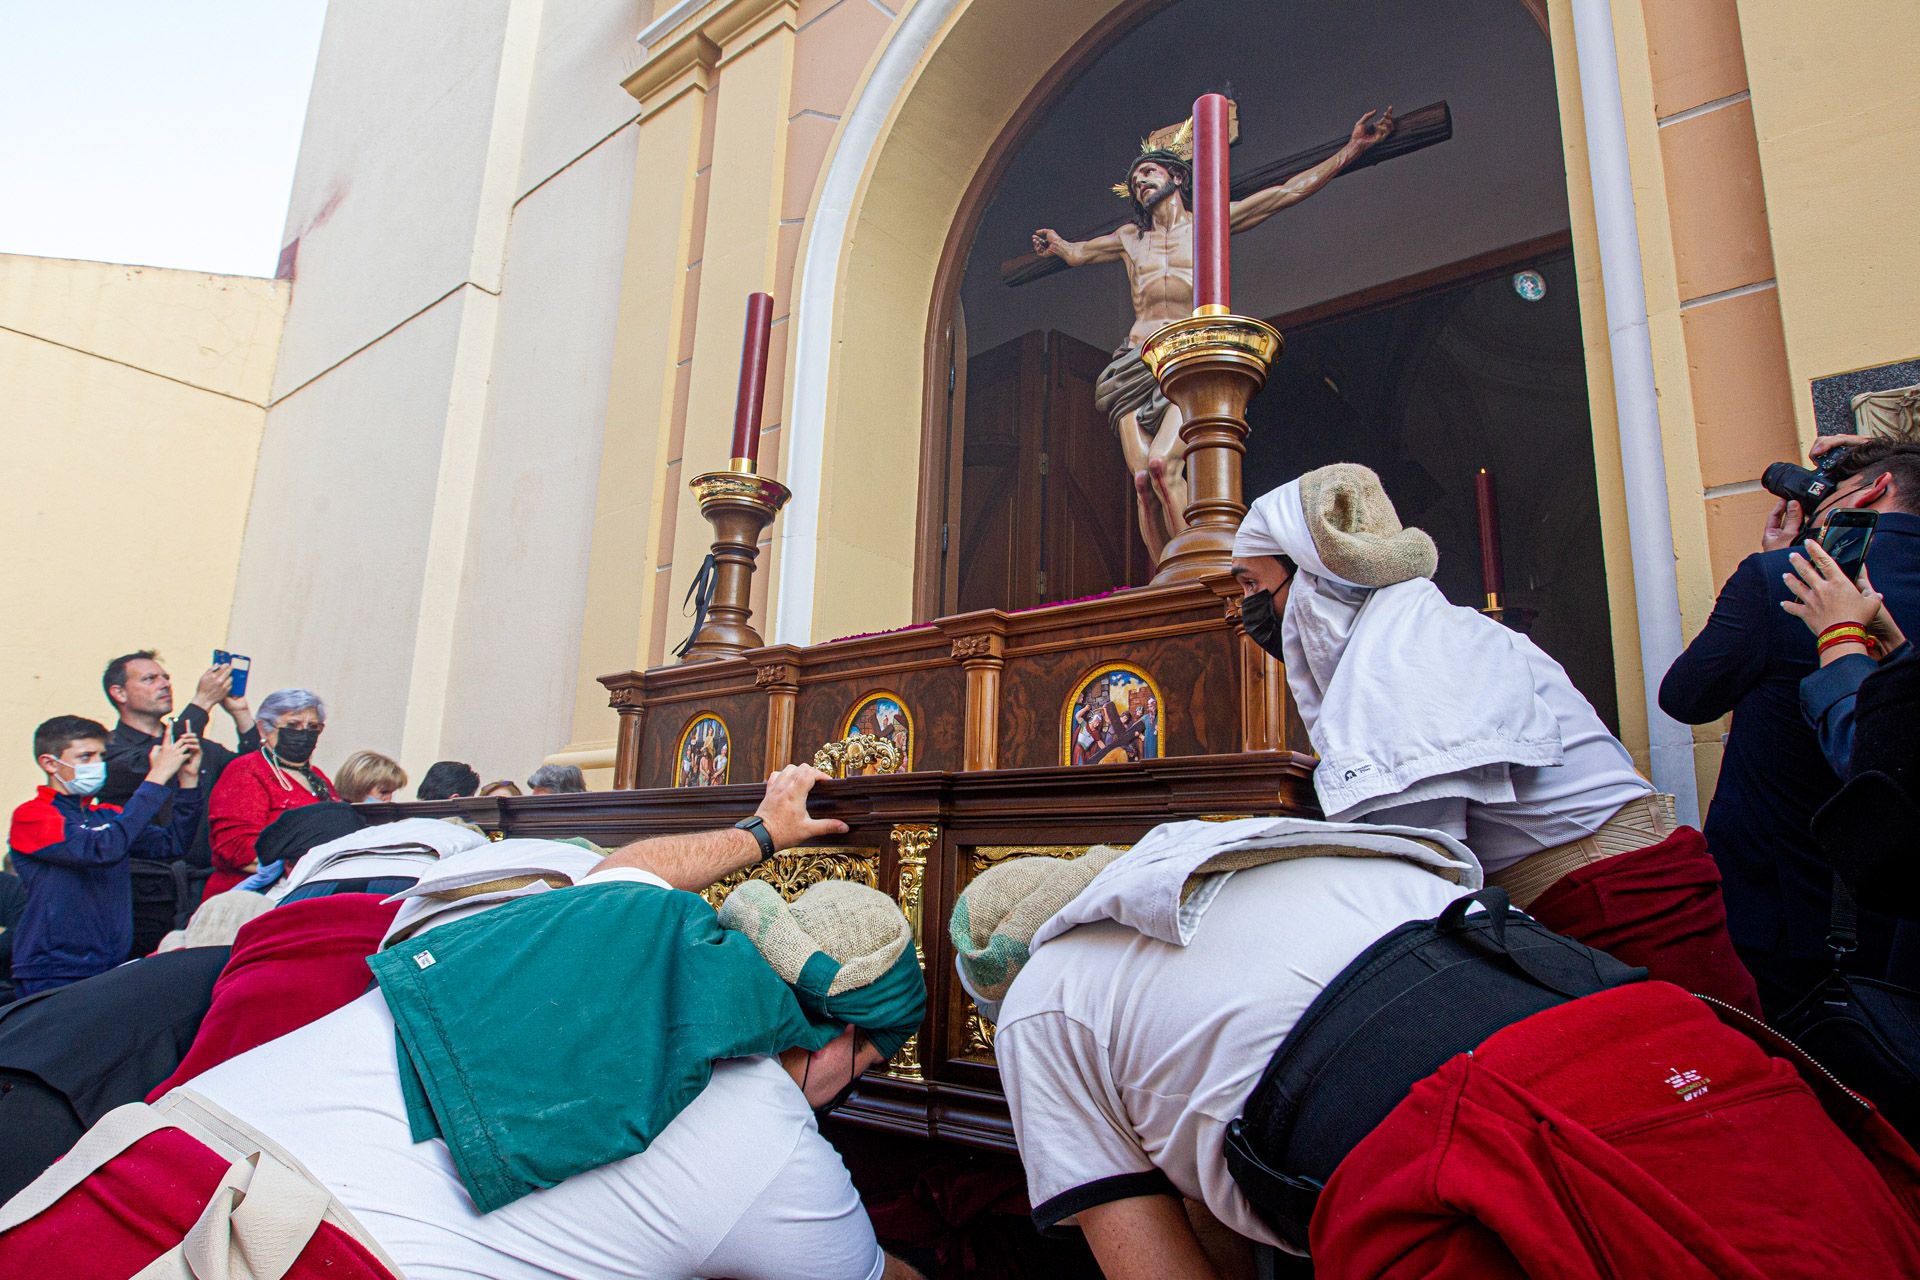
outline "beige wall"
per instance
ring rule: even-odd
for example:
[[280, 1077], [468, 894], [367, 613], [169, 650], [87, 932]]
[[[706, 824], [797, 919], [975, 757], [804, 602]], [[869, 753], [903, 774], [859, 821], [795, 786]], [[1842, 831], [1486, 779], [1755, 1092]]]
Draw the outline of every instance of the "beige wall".
[[[227, 626], [270, 376], [288, 297], [282, 281], [0, 254], [0, 474], [7, 478], [8, 499], [0, 508], [0, 545], [10, 549], [0, 573], [0, 740], [0, 794], [10, 808], [41, 779], [30, 752], [32, 728], [54, 714], [80, 714], [113, 724], [98, 681], [106, 659], [132, 648], [157, 647], [169, 663], [183, 705], [214, 647], [246, 648]], [[232, 742], [232, 726], [216, 722], [218, 735]]]
[[328, 697], [332, 713], [322, 766], [364, 746], [396, 755], [416, 781], [436, 758], [466, 759], [485, 776], [519, 778], [570, 743], [594, 500], [630, 220], [650, 219], [634, 173], [636, 103], [620, 87], [640, 56], [631, 39], [651, 14], [647, 0], [444, 0], [397, 9], [367, 0], [330, 4], [287, 225], [297, 272], [235, 604], [235, 619], [271, 658], [276, 683], [306, 684]]
[[1920, 235], [1916, 235], [1916, 173], [1920, 173], [1920, 139], [1906, 123], [1920, 104], [1920, 82], [1913, 73], [1914, 51], [1920, 44], [1920, 6], [1905, 0], [1845, 0], [1817, 5], [1784, 0], [1741, 0], [1739, 11], [1779, 294], [1798, 425], [1804, 438], [1814, 431], [1807, 385], [1816, 378], [1920, 355]]

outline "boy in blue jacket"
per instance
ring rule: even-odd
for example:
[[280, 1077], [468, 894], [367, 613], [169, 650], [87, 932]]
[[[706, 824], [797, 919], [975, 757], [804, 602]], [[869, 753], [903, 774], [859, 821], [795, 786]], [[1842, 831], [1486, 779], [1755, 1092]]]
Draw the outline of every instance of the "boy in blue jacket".
[[[33, 737], [36, 760], [49, 781], [13, 813], [8, 842], [14, 868], [26, 888], [27, 904], [14, 934], [12, 965], [16, 994], [23, 997], [88, 978], [126, 961], [132, 943], [131, 856], [165, 861], [179, 858], [188, 851], [206, 798], [198, 784], [199, 744], [191, 734], [165, 739], [151, 750], [148, 774], [123, 808], [99, 803], [93, 798], [105, 781], [107, 731], [100, 723], [78, 716], [59, 716], [40, 724]], [[171, 795], [171, 819], [162, 827], [152, 821]], [[175, 793], [166, 784], [178, 774], [180, 785]]]

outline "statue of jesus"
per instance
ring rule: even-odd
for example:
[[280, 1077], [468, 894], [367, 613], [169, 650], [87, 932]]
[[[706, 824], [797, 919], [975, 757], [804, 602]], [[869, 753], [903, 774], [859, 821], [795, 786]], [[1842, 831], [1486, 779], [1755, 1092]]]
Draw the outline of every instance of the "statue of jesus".
[[[1149, 147], [1132, 162], [1125, 188], [1115, 187], [1132, 201], [1132, 220], [1110, 233], [1082, 241], [1068, 241], [1051, 228], [1039, 228], [1031, 236], [1035, 253], [1059, 258], [1070, 267], [1118, 260], [1127, 267], [1136, 323], [1096, 383], [1096, 402], [1118, 434], [1128, 468], [1133, 473], [1142, 538], [1156, 562], [1168, 540], [1184, 528], [1187, 486], [1184, 468], [1185, 444], [1180, 438], [1181, 413], [1163, 395], [1140, 355], [1143, 341], [1162, 326], [1192, 314], [1194, 303], [1193, 221], [1188, 202], [1191, 185], [1190, 146]], [[1246, 230], [1316, 193], [1366, 151], [1393, 133], [1392, 107], [1368, 112], [1356, 122], [1345, 145], [1328, 159], [1278, 184], [1231, 202], [1229, 225], [1233, 232]]]

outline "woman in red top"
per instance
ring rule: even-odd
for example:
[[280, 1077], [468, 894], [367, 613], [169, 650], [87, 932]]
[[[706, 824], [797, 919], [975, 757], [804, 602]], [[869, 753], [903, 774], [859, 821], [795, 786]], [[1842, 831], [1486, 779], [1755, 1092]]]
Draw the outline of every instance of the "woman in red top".
[[262, 736], [262, 749], [236, 758], [222, 774], [208, 803], [208, 823], [214, 869], [204, 893], [207, 898], [234, 887], [257, 869], [255, 842], [262, 829], [286, 810], [338, 797], [331, 781], [310, 761], [325, 723], [326, 709], [320, 697], [305, 689], [287, 689], [274, 692], [262, 701], [255, 714]]

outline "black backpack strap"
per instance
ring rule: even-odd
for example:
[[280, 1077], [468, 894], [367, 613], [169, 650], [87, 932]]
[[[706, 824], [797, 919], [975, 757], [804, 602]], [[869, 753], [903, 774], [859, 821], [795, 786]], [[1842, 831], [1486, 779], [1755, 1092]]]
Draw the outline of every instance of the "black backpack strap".
[[1846, 968], [1847, 957], [1858, 951], [1858, 906], [1850, 889], [1836, 873], [1832, 879], [1827, 946], [1834, 953], [1836, 969]]
[[[1505, 890], [1492, 886], [1450, 902], [1435, 922], [1439, 933], [1454, 935], [1477, 951], [1502, 960], [1539, 985], [1566, 998], [1576, 998], [1614, 984], [1619, 978], [1603, 973], [1595, 951], [1544, 930], [1539, 923], [1512, 906]], [[1475, 903], [1484, 909], [1478, 916], [1467, 914]]]

